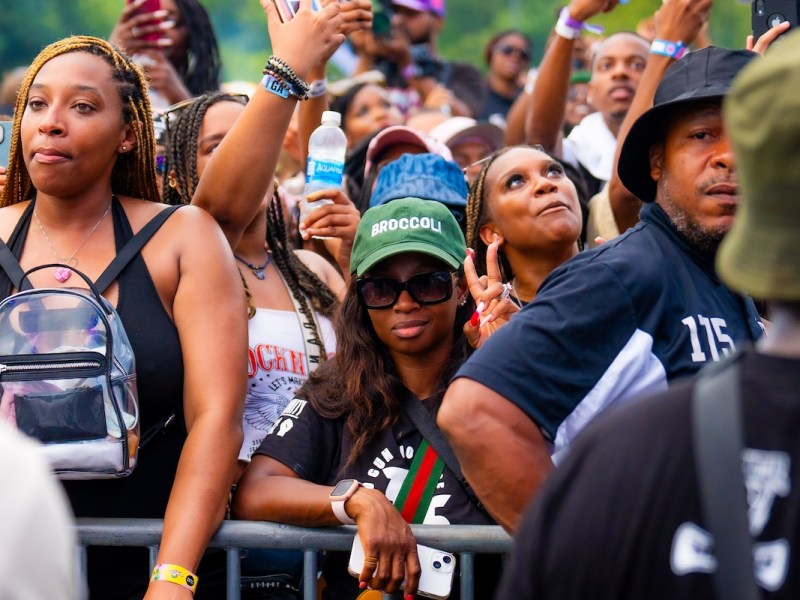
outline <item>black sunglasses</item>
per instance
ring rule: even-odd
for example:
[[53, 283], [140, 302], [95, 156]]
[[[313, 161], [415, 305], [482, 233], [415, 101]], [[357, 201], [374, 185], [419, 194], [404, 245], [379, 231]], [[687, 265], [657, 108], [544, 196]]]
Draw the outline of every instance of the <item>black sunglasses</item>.
[[384, 309], [394, 306], [403, 290], [406, 290], [414, 301], [421, 305], [430, 305], [443, 302], [451, 298], [453, 290], [453, 281], [452, 276], [459, 271], [438, 271], [416, 275], [403, 282], [387, 277], [371, 277], [359, 279], [357, 283], [357, 290], [360, 301], [367, 309]]
[[496, 50], [505, 56], [510, 56], [516, 52], [520, 59], [526, 62], [530, 60], [530, 54], [526, 50], [522, 49], [512, 46], [507, 45], [497, 46]]

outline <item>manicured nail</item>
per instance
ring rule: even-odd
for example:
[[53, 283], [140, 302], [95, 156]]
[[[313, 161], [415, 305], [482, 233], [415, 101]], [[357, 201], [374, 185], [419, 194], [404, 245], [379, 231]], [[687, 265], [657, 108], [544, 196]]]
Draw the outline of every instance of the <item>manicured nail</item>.
[[156, 42], [157, 45], [163, 47], [173, 46], [173, 42], [171, 39], [165, 38], [159, 38]]
[[172, 20], [166, 20], [168, 21], [163, 21], [158, 25], [159, 29], [164, 30], [172, 29], [176, 26], [176, 22]]
[[367, 587], [367, 583], [365, 581], [361, 581], [359, 584], [359, 588], [361, 589], [365, 589]]
[[165, 17], [169, 15], [169, 11], [161, 9], [163, 10], [154, 11], [153, 16], [156, 18], [161, 18]]
[[475, 251], [471, 248], [467, 248], [467, 252], [472, 259], [473, 261], [475, 258]]
[[480, 314], [481, 312], [482, 314], [486, 307], [486, 306], [484, 302], [482, 301], [478, 303], [478, 304], [476, 307], [476, 312]]
[[480, 320], [480, 313], [476, 311], [475, 311], [471, 317], [469, 322], [472, 327], [476, 327], [478, 324]]
[[490, 312], [490, 314], [484, 317], [480, 322], [480, 327], [482, 327], [493, 319], [493, 316]]
[[405, 597], [405, 600], [413, 600], [414, 596], [415, 595], [409, 594], [408, 593]]

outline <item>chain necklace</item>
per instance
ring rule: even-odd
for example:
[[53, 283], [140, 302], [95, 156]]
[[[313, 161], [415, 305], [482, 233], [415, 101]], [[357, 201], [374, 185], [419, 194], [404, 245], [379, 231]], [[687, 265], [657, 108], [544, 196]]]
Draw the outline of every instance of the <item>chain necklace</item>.
[[38, 226], [58, 264], [66, 265], [66, 267], [60, 267], [55, 269], [53, 275], [55, 279], [61, 283], [65, 282], [71, 277], [72, 273], [71, 268], [77, 267], [78, 261], [75, 257], [88, 240], [98, 228], [111, 209], [112, 203], [109, 203], [108, 207], [100, 218], [91, 230], [69, 257], [65, 259], [60, 258], [44, 228], [38, 217], [36, 209], [34, 209], [33, 214]]
[[263, 265], [255, 265], [250, 263], [234, 253], [234, 257], [239, 261], [247, 266], [252, 272], [256, 278], [262, 281], [266, 279], [266, 275], [264, 272], [272, 260], [272, 256], [270, 252], [267, 252], [267, 258]]
[[522, 301], [519, 298], [515, 289], [516, 277], [514, 277], [510, 283], [511, 289], [511, 293], [510, 297], [513, 303], [514, 302], [521, 310], [523, 307]]

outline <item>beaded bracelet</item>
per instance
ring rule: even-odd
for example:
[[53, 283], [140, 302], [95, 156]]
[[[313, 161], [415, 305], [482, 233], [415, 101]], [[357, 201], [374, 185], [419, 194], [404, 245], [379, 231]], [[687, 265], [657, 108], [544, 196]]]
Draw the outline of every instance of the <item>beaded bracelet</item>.
[[287, 81], [283, 73], [273, 70], [269, 67], [264, 69], [264, 76], [261, 83], [265, 90], [270, 92], [283, 98], [289, 98], [290, 96], [301, 101], [308, 99], [308, 95], [305, 91], [296, 89], [291, 82]]
[[290, 65], [281, 59], [273, 55], [269, 58], [262, 73], [266, 74], [269, 70], [274, 75], [278, 75], [287, 83], [297, 91], [299, 95], [305, 96], [309, 93], [310, 86], [296, 74]]
[[196, 590], [199, 579], [195, 574], [181, 566], [173, 564], [157, 564], [154, 568], [151, 576], [150, 581], [164, 581], [179, 585], [189, 590], [194, 594]]

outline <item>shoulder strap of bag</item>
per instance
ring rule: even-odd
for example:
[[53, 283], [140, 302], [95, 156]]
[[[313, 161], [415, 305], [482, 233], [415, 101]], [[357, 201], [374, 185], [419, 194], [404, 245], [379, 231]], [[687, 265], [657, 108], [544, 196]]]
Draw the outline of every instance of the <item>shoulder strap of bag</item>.
[[701, 373], [692, 395], [692, 426], [693, 442], [703, 514], [714, 540], [713, 549], [717, 562], [714, 580], [717, 598], [728, 600], [757, 600], [760, 596], [755, 583], [752, 540], [749, 530], [748, 513], [741, 458], [743, 443], [739, 365], [739, 359], [735, 358], [724, 364]]
[[183, 205], [175, 205], [162, 210], [155, 216], [123, 246], [114, 259], [100, 276], [94, 284], [101, 295], [121, 272], [140, 251], [170, 216]]
[[7, 276], [12, 283], [12, 289], [15, 282], [21, 281], [24, 276], [24, 271], [21, 267], [17, 259], [7, 245], [0, 239], [0, 266], [5, 272]]
[[401, 397], [401, 408], [410, 419], [417, 429], [428, 442], [442, 460], [446, 466], [457, 479], [474, 505], [480, 510], [486, 512], [485, 508], [463, 475], [456, 455], [428, 411], [419, 399], [407, 390]]
[[[302, 337], [305, 350], [308, 372], [309, 376], [317, 368], [323, 359], [325, 352], [324, 346], [321, 342], [317, 343], [313, 336], [314, 328], [306, 315], [301, 309], [299, 303], [295, 297], [289, 284], [280, 269], [277, 269], [293, 304], [295, 313], [300, 324]], [[314, 315], [312, 310], [312, 318], [316, 327], [316, 331], [320, 333], [320, 326]]]

